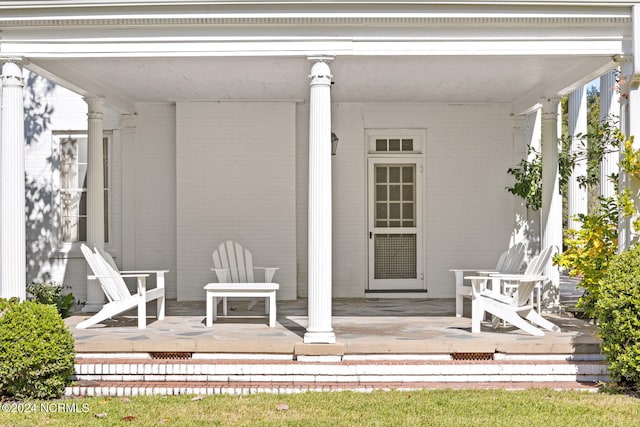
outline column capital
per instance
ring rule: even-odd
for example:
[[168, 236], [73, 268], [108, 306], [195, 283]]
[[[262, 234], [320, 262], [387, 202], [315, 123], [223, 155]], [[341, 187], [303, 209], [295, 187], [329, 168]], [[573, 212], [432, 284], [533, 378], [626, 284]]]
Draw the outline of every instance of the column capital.
[[328, 64], [333, 58], [329, 57], [310, 57], [309, 60], [313, 62], [313, 63], [309, 77], [311, 80], [310, 85], [326, 85], [330, 86], [333, 76], [332, 76], [330, 68]]
[[136, 128], [137, 124], [137, 114], [122, 114], [121, 117], [121, 125], [122, 129], [126, 130], [127, 129], [132, 129]]
[[84, 99], [88, 106], [88, 112], [87, 114], [89, 119], [102, 119], [104, 114], [104, 98], [100, 97], [85, 97]]
[[540, 101], [543, 107], [542, 116], [543, 120], [556, 119], [557, 121], [558, 111], [558, 106], [561, 101], [561, 98], [545, 98]]
[[1, 78], [3, 87], [24, 87], [24, 79], [22, 74], [22, 70], [21, 61], [7, 60], [2, 65], [2, 73]]
[[519, 132], [523, 132], [526, 128], [526, 121], [527, 117], [524, 115], [514, 115], [513, 117], [512, 115], [513, 127], [514, 131]]

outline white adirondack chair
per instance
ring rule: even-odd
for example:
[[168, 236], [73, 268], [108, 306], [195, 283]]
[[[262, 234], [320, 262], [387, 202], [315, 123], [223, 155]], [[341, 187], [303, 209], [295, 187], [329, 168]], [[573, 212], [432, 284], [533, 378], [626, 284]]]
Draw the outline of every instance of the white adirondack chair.
[[[273, 278], [278, 268], [270, 267], [258, 267], [253, 265], [253, 258], [251, 252], [236, 242], [227, 241], [219, 245], [217, 249], [213, 251], [212, 256], [214, 266], [211, 270], [215, 272], [218, 283], [210, 283], [205, 286], [207, 293], [207, 326], [211, 326], [212, 321], [215, 320], [215, 315], [218, 297], [223, 303], [223, 315], [227, 316], [227, 297], [249, 297], [253, 298], [248, 307], [250, 311], [257, 302], [257, 297], [264, 297], [268, 300], [265, 306], [265, 313], [269, 314], [270, 326], [275, 326], [275, 293], [279, 288], [279, 284], [273, 282]], [[254, 270], [264, 270], [264, 282], [255, 282]]]
[[[549, 246], [542, 251], [537, 257], [534, 257], [528, 265], [523, 275], [526, 276], [540, 276], [544, 274], [544, 268], [551, 259], [553, 254], [558, 249], [554, 246]], [[519, 275], [505, 274], [499, 273], [501, 274], [490, 274], [494, 281], [499, 280], [499, 286], [494, 286], [494, 290], [500, 290], [500, 292], [510, 297], [519, 288], [519, 279], [523, 276]], [[536, 303], [536, 307], [539, 314], [541, 313], [541, 308], [542, 280], [536, 282], [533, 290]]]
[[519, 242], [500, 255], [495, 269], [481, 268], [451, 269], [449, 270], [455, 274], [456, 296], [456, 316], [460, 318], [463, 314], [463, 298], [472, 298], [472, 287], [464, 284], [464, 275], [468, 273], [476, 273], [483, 276], [487, 276], [491, 274], [499, 273], [510, 274], [519, 273], [523, 263], [525, 254], [525, 245]]
[[[485, 312], [492, 314], [494, 319], [499, 318], [534, 336], [543, 336], [544, 332], [535, 326], [536, 325], [550, 331], [560, 332], [560, 328], [556, 325], [542, 317], [533, 307], [533, 294], [534, 288], [547, 278], [540, 274], [549, 260], [555, 248], [551, 246], [542, 251], [539, 255], [533, 258], [525, 274], [517, 275], [513, 274], [509, 275], [498, 274], [490, 277], [484, 276], [468, 276], [464, 277], [472, 282], [472, 333], [480, 333], [480, 325]], [[517, 287], [512, 295], [503, 294], [497, 289], [487, 290], [487, 281], [493, 279], [505, 280]], [[493, 326], [497, 326], [496, 321]]]
[[[138, 329], [146, 329], [146, 303], [153, 300], [157, 300], [157, 320], [163, 320], [165, 310], [164, 281], [159, 281], [156, 288], [150, 290], [146, 290], [146, 279], [150, 274], [149, 272], [141, 273], [122, 274], [105, 260], [98, 251], [92, 252], [86, 245], [82, 245], [80, 249], [94, 274], [87, 277], [91, 280], [98, 280], [108, 300], [109, 300], [98, 313], [76, 325], [77, 329], [84, 329], [136, 307], [138, 311]], [[127, 277], [137, 277], [137, 293], [131, 294], [123, 280]]]

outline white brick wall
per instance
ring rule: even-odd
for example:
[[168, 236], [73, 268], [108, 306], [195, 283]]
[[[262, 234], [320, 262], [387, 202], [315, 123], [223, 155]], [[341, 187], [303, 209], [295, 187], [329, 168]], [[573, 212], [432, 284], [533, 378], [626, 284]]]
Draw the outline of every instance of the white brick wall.
[[136, 269], [167, 269], [172, 270], [166, 275], [167, 298], [175, 298], [177, 294], [176, 285], [177, 272], [176, 253], [176, 171], [175, 154], [176, 150], [175, 139], [175, 106], [168, 104], [138, 104], [137, 113], [135, 159], [135, 215]]
[[177, 104], [177, 244], [178, 300], [200, 300], [204, 298], [203, 285], [213, 280], [211, 253], [224, 240], [238, 241], [254, 253], [254, 265], [279, 267], [274, 280], [281, 284], [278, 299], [296, 299], [295, 137], [295, 104], [286, 102], [186, 102]]

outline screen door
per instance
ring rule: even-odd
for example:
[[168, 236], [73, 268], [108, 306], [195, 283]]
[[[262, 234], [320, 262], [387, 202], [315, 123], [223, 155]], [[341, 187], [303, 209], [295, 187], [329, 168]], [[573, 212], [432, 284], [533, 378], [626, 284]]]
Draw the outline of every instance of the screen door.
[[422, 221], [421, 196], [422, 166], [419, 158], [399, 158], [369, 158], [369, 193], [368, 197], [369, 211], [369, 290], [424, 290], [422, 246]]

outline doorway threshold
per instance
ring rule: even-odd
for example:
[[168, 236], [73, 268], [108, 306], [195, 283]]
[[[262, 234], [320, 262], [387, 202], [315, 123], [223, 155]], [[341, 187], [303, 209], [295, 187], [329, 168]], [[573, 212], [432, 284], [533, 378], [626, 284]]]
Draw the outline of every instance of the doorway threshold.
[[423, 299], [428, 297], [428, 292], [424, 290], [366, 290], [365, 293], [365, 298], [370, 299], [389, 299], [410, 298]]

